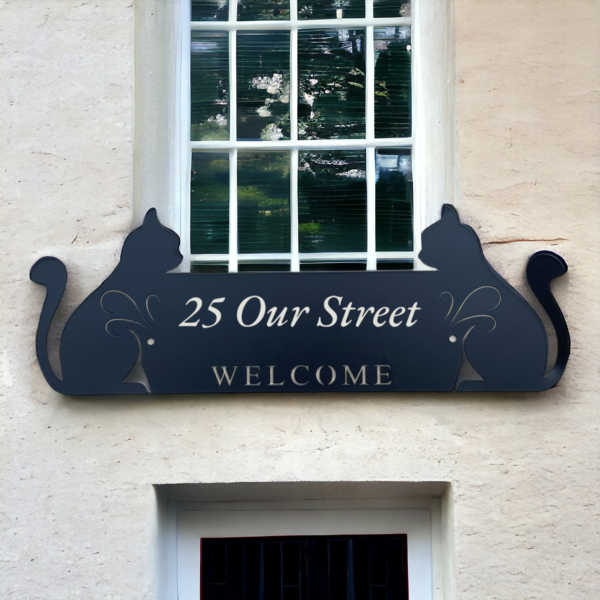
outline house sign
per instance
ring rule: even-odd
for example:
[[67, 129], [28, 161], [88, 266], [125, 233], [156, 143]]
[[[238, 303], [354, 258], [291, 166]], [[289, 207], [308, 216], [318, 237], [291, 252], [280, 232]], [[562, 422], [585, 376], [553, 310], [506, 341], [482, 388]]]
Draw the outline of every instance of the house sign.
[[550, 281], [568, 271], [563, 258], [549, 251], [536, 252], [529, 260], [526, 274], [530, 287], [549, 316], [558, 338], [558, 357], [548, 373], [548, 339], [541, 320], [535, 309], [488, 264], [474, 229], [460, 223], [456, 209], [445, 204], [441, 219], [423, 232], [420, 260], [437, 270], [417, 271], [200, 274], [170, 272], [182, 262], [178, 236], [160, 223], [155, 209], [149, 210], [142, 225], [126, 238], [119, 263], [112, 274], [75, 310], [65, 326], [60, 343], [60, 374], [49, 364], [48, 331], [67, 284], [67, 269], [59, 259], [45, 256], [32, 266], [30, 279], [48, 288], [35, 341], [42, 372], [52, 389], [67, 395], [272, 392], [541, 391], [555, 386], [563, 374], [570, 352], [570, 338], [566, 322], [550, 290]]

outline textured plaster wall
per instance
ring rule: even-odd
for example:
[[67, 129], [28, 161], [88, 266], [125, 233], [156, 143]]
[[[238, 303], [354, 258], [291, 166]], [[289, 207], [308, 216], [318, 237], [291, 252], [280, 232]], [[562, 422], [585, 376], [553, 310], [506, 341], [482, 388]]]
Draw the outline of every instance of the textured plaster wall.
[[44, 291], [27, 280], [29, 267], [38, 257], [52, 253], [65, 261], [71, 274], [63, 317], [112, 270], [132, 217], [133, 131], [133, 8], [128, 0], [18, 0], [0, 2], [1, 252], [0, 497], [0, 597], [20, 599], [145, 599], [153, 597], [155, 505], [152, 483], [337, 480], [446, 481], [453, 483], [456, 599], [591, 599], [600, 595], [598, 524], [600, 388], [599, 267], [599, 4], [591, 0], [456, 0], [456, 22], [459, 211], [480, 234], [491, 263], [526, 294], [521, 274], [529, 254], [548, 247], [564, 255], [571, 269], [554, 288], [571, 328], [574, 353], [559, 387], [543, 394], [246, 396], [67, 399], [49, 390], [35, 361], [34, 336]]

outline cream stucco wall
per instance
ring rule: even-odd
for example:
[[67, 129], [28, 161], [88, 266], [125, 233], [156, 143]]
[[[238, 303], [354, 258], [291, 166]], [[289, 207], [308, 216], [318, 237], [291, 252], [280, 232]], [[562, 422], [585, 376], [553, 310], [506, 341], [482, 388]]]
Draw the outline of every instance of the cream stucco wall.
[[134, 9], [130, 0], [17, 0], [0, 2], [1, 243], [0, 450], [2, 470], [0, 521], [2, 527], [0, 597], [19, 599], [148, 599], [154, 596], [156, 505], [153, 484], [210, 482], [383, 481], [450, 481], [454, 500], [454, 578], [456, 599], [588, 599], [600, 596], [598, 524], [600, 389], [599, 293], [600, 7], [596, 0], [455, 0], [455, 30], [457, 63], [458, 207], [464, 220], [477, 229], [491, 264], [527, 295], [521, 275], [528, 255], [547, 247], [564, 255], [571, 269], [553, 288], [570, 326], [574, 351], [560, 386], [543, 394], [286, 396], [70, 398], [55, 394], [45, 382], [36, 361], [33, 341], [45, 290], [29, 281], [28, 270], [40, 255], [57, 255], [68, 265], [70, 277], [63, 317], [112, 270], [133, 216]]

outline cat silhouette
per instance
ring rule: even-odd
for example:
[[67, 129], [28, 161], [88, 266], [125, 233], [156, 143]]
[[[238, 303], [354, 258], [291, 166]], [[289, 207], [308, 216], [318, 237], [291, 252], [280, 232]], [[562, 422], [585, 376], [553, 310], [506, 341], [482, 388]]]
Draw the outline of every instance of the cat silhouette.
[[558, 344], [558, 355], [552, 370], [546, 375], [548, 359], [548, 342], [546, 332], [540, 317], [524, 298], [497, 273], [485, 258], [478, 236], [472, 228], [460, 222], [456, 208], [444, 204], [441, 219], [422, 233], [422, 248], [419, 257], [424, 263], [439, 270], [443, 278], [444, 289], [440, 295], [440, 302], [444, 308], [444, 315], [441, 321], [448, 336], [454, 335], [462, 346], [463, 366], [472, 366], [465, 379], [458, 377], [456, 387], [460, 391], [542, 390], [553, 387], [563, 374], [570, 352], [570, 338], [566, 322], [550, 290], [550, 281], [566, 273], [568, 267], [564, 259], [552, 252], [542, 251], [530, 256], [526, 271], [528, 283], [548, 315], [556, 332]]
[[31, 268], [30, 279], [47, 287], [47, 294], [42, 310], [36, 338], [36, 350], [43, 374], [53, 389], [60, 393], [72, 395], [99, 394], [141, 394], [149, 392], [141, 382], [124, 382], [140, 356], [142, 343], [152, 343], [160, 333], [160, 326], [154, 313], [161, 301], [155, 292], [163, 286], [166, 273], [179, 265], [182, 259], [179, 249], [179, 236], [159, 223], [155, 208], [146, 213], [142, 226], [130, 233], [124, 243], [119, 263], [109, 277], [78, 307], [67, 321], [61, 338], [60, 357], [62, 379], [53, 371], [48, 356], [47, 340], [51, 321], [65, 291], [67, 280], [66, 267], [59, 259], [51, 257], [40, 258]]

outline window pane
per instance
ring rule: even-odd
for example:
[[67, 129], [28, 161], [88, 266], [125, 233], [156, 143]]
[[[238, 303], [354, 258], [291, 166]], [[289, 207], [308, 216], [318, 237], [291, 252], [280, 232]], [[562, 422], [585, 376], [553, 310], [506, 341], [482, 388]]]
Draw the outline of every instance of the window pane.
[[191, 141], [208, 140], [229, 140], [228, 116], [229, 96], [228, 32], [207, 32], [193, 31], [191, 35]]
[[366, 181], [365, 151], [319, 151], [299, 153], [299, 252], [359, 251], [366, 251]]
[[251, 31], [237, 33], [237, 69], [238, 101], [238, 121], [237, 126], [238, 140], [268, 140], [289, 139], [290, 134], [289, 129], [289, 43], [290, 35], [288, 31], [266, 32]]
[[411, 161], [410, 150], [384, 149], [378, 149], [376, 155], [376, 251], [411, 251], [413, 247], [412, 217], [413, 189]]
[[374, 0], [374, 18], [383, 18], [390, 17], [394, 18], [399, 17], [411, 17], [411, 6], [410, 1], [394, 0]]
[[304, 1], [300, 0], [298, 7], [298, 19], [323, 19], [346, 18], [365, 18], [365, 0], [308, 0]]
[[227, 254], [229, 250], [229, 153], [212, 153], [194, 152], [192, 156], [191, 191], [191, 254]]
[[375, 60], [375, 138], [407, 137], [411, 137], [411, 46], [410, 27], [374, 28]]
[[228, 273], [228, 263], [208, 262], [204, 262], [202, 263], [191, 264], [191, 273]]
[[365, 81], [364, 30], [300, 30], [298, 34], [298, 68], [299, 72], [298, 125], [298, 137], [305, 140], [311, 139], [359, 138], [365, 136]]
[[289, 20], [290, 16], [289, 0], [238, 0], [237, 11], [237, 17], [239, 21], [276, 20], [280, 19]]
[[253, 153], [238, 152], [238, 241], [240, 253], [261, 253], [290, 252], [290, 152], [275, 152]]
[[413, 264], [411, 261], [401, 262], [391, 259], [389, 260], [377, 260], [377, 271], [388, 271], [409, 270], [413, 270]]
[[192, 0], [191, 9], [191, 21], [228, 21], [228, 0]]
[[256, 263], [244, 263], [240, 262], [238, 265], [238, 272], [290, 272], [290, 261], [282, 262]]
[[303, 272], [307, 271], [311, 272], [318, 271], [316, 272], [331, 271], [366, 271], [366, 261], [333, 261], [327, 262], [312, 261], [308, 262], [302, 262], [300, 266], [300, 271]]

